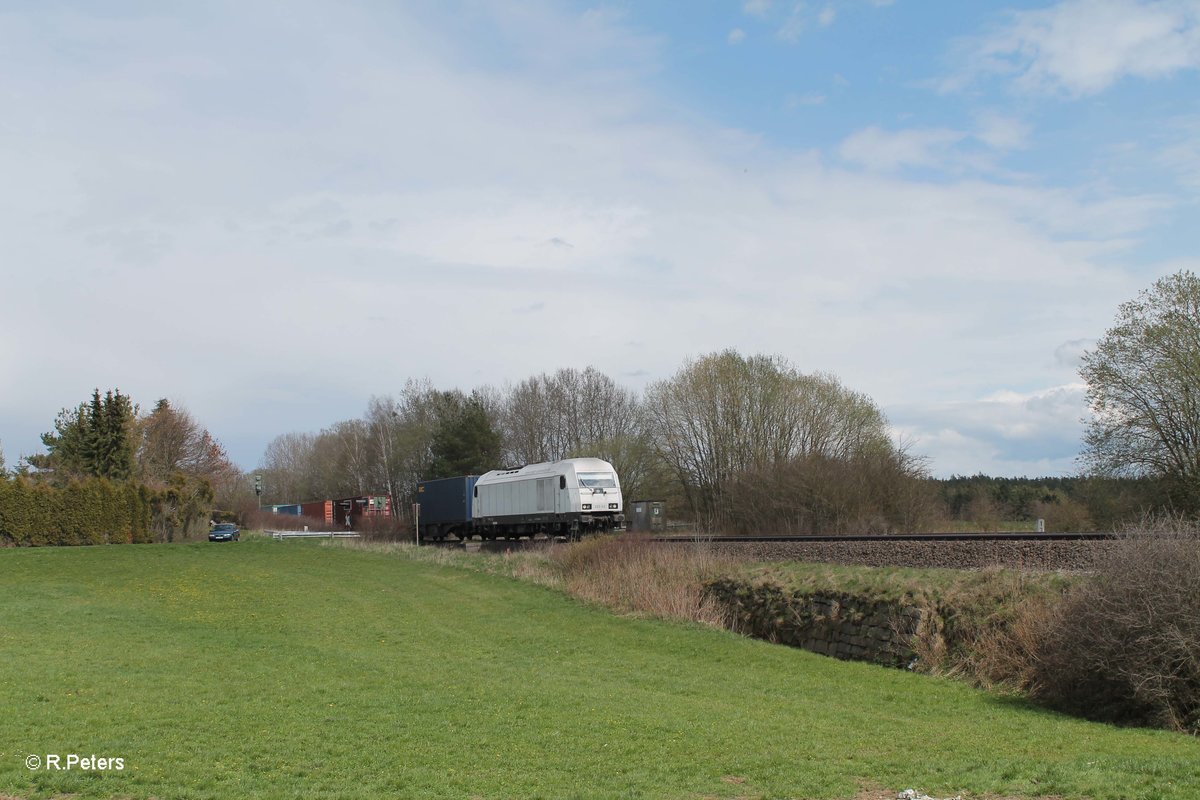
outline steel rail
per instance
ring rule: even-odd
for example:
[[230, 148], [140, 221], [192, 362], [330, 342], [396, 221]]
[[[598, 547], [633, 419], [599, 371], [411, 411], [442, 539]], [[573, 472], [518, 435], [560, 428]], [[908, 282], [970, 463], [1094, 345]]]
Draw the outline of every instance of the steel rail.
[[911, 534], [884, 534], [741, 536], [694, 535], [690, 536], [651, 536], [652, 541], [666, 543], [752, 543], [843, 542], [854, 541], [863, 542], [929, 541], [978, 542], [1011, 541], [1093, 541], [1114, 539], [1118, 535], [1111, 533], [1074, 533], [999, 532], [995, 533], [933, 533]]

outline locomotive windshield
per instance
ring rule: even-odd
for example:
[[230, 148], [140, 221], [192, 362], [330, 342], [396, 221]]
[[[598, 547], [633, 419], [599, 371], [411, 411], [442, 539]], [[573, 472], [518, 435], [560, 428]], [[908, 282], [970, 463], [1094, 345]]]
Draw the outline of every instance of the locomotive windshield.
[[581, 487], [596, 489], [616, 488], [615, 477], [613, 473], [599, 472], [582, 472], [578, 474], [578, 479]]

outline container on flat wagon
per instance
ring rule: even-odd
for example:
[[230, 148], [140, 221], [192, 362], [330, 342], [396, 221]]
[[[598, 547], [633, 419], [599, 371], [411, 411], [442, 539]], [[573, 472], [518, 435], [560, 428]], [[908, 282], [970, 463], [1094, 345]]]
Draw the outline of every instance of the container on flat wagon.
[[333, 501], [327, 500], [314, 501], [301, 504], [301, 515], [307, 517], [327, 523], [332, 523], [334, 519]]
[[473, 492], [478, 476], [459, 476], [448, 478], [419, 482], [417, 488], [417, 501], [420, 505], [420, 521], [422, 525], [452, 524], [469, 522], [472, 518]]

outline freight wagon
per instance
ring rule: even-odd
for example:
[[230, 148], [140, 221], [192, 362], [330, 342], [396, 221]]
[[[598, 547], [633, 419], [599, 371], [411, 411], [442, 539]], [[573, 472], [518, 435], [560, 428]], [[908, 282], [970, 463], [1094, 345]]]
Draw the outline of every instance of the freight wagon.
[[471, 533], [472, 521], [472, 501], [478, 476], [461, 476], [422, 482], [417, 486], [417, 501], [420, 505], [419, 526], [422, 540], [443, 540], [450, 534], [462, 539]]
[[378, 495], [330, 500], [321, 500], [295, 504], [279, 504], [266, 507], [271, 513], [293, 516], [303, 516], [331, 527], [356, 527], [362, 517], [390, 517], [392, 513], [390, 498]]

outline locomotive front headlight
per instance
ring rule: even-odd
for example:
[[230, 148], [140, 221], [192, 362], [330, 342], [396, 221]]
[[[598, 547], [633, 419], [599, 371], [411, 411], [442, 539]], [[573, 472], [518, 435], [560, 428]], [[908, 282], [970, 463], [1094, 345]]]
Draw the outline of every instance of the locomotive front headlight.
[[591, 510], [591, 506], [592, 507], [590, 503], [585, 503], [583, 504], [582, 505], [582, 510]]
[[609, 503], [608, 506], [609, 509], [616, 509], [618, 508], [618, 504], [616, 503]]

